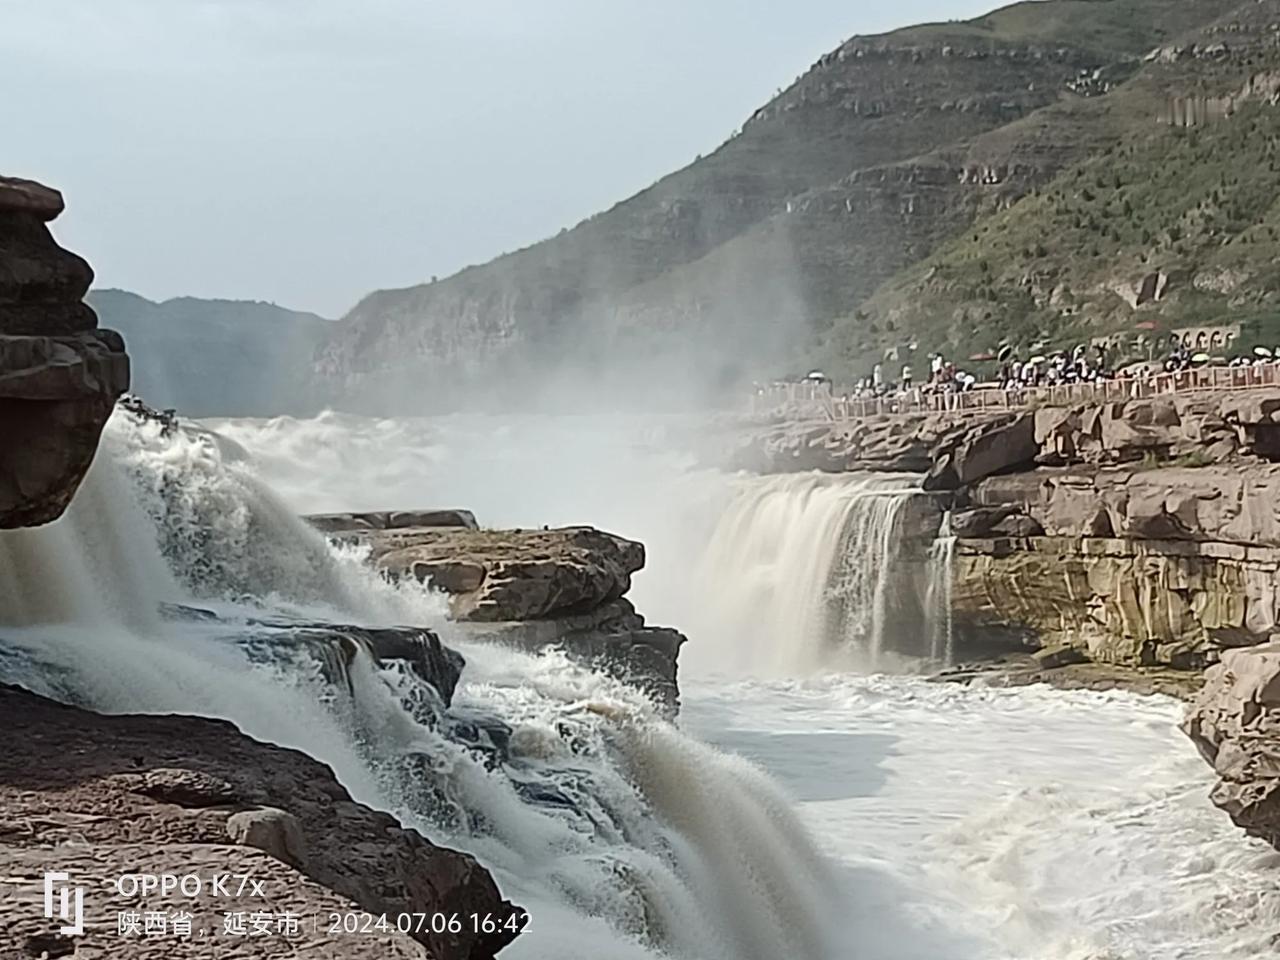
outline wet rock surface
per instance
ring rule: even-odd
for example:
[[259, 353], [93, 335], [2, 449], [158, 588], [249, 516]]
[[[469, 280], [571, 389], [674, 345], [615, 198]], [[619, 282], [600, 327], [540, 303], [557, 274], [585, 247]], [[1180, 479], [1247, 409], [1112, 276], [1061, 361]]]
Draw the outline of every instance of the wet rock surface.
[[643, 545], [586, 526], [553, 530], [508, 531], [414, 528], [369, 533], [360, 539], [370, 545], [372, 562], [395, 578], [410, 577], [437, 585], [450, 595], [453, 614], [459, 620], [492, 622], [541, 619], [585, 613], [622, 597], [631, 587], [631, 575], [642, 568], [646, 559]]
[[367, 545], [371, 562], [393, 579], [412, 578], [431, 585], [449, 595], [452, 614], [467, 636], [500, 642], [531, 651], [560, 646], [577, 659], [642, 689], [671, 711], [678, 705], [677, 656], [685, 637], [676, 630], [648, 625], [626, 598], [632, 575], [644, 567], [645, 555], [643, 544], [588, 527], [535, 530], [484, 530], [461, 526], [371, 528], [358, 523], [328, 529], [329, 537]]
[[1250, 835], [1260, 838], [1280, 850], [1280, 641], [1224, 654], [1221, 663], [1207, 672], [1205, 687], [1190, 708], [1182, 726], [1219, 778], [1210, 799]]
[[[439, 847], [389, 816], [353, 801], [328, 767], [300, 753], [255, 741], [225, 722], [180, 716], [106, 716], [52, 702], [12, 686], [0, 686], [0, 713], [11, 742], [0, 758], [0, 868], [11, 881], [5, 927], [0, 928], [0, 956], [74, 955], [78, 957], [429, 957], [438, 960], [486, 960], [515, 936], [510, 931], [439, 933], [371, 929], [364, 933], [332, 932], [331, 913], [491, 915], [499, 922], [521, 912], [502, 898], [489, 874], [470, 856]], [[223, 897], [121, 896], [106, 881], [134, 873], [250, 875], [262, 885]], [[43, 872], [62, 870], [85, 889], [85, 934], [71, 941], [58, 935], [59, 921], [44, 918], [42, 907]], [[119, 911], [173, 913], [186, 910], [193, 935], [156, 937], [119, 932]], [[270, 933], [233, 933], [224, 926], [228, 912], [253, 927], [252, 914], [270, 915]], [[287, 913], [300, 921], [291, 933], [277, 918]]]
[[103, 428], [116, 400], [129, 385], [129, 364], [122, 339], [113, 331], [97, 329], [96, 315], [82, 300], [94, 276], [86, 261], [58, 246], [46, 225], [63, 211], [63, 200], [59, 192], [32, 181], [0, 177], [0, 529], [48, 523], [62, 514], [92, 460]]

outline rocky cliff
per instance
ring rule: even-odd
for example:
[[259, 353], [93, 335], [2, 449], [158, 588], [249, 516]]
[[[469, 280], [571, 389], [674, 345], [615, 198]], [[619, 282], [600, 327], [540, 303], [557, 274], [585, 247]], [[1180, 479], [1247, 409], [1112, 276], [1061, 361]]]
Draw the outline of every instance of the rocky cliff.
[[129, 361], [119, 334], [98, 328], [94, 311], [82, 301], [94, 277], [86, 261], [56, 245], [47, 225], [63, 211], [63, 197], [56, 191], [26, 179], [0, 178], [0, 529], [40, 524], [56, 519], [71, 499], [94, 456], [101, 431], [117, 399], [129, 386]]
[[1220, 663], [1209, 671], [1206, 686], [1188, 714], [1182, 727], [1220, 778], [1211, 796], [1214, 803], [1230, 815], [1238, 826], [1280, 849], [1280, 643], [1271, 643], [1263, 646], [1227, 652]]
[[[449, 387], [484, 385], [484, 402], [528, 401], [532, 373], [566, 372], [572, 384], [607, 383], [621, 400], [653, 379], [714, 390], [753, 374], [772, 375], [807, 360], [851, 371], [880, 351], [911, 343], [973, 345], [973, 334], [1041, 336], [1017, 319], [1022, 300], [998, 310], [1000, 296], [1050, 296], [1069, 270], [1047, 253], [1008, 283], [980, 285], [989, 307], [947, 296], [957, 283], [937, 272], [910, 273], [921, 261], [965, 237], [992, 238], [1001, 219], [1048, 192], [1087, 206], [1080, 165], [1123, 146], [1146, 152], [1132, 164], [1135, 182], [1170, 146], [1158, 121], [1172, 101], [1227, 96], [1245, 88], [1274, 52], [1262, 42], [1276, 5], [1228, 0], [1051, 0], [1009, 7], [969, 23], [938, 24], [844, 42], [748, 119], [738, 134], [711, 155], [554, 238], [435, 283], [370, 295], [353, 310], [321, 353], [320, 370], [349, 402], [386, 409], [398, 401], [447, 403]], [[1127, 198], [1148, 213], [1152, 231], [1171, 231], [1185, 210], [1169, 205], [1190, 170], [1218, 169], [1228, 156], [1203, 147], [1204, 156], [1171, 172], [1159, 195]], [[1125, 234], [1125, 283], [1160, 269], [1160, 263], [1130, 264], [1159, 245]], [[1107, 216], [1124, 209], [1123, 184], [1109, 190]], [[996, 264], [1000, 272], [1022, 268], [1021, 250]], [[965, 269], [977, 279], [996, 275], [966, 256]], [[1073, 285], [1054, 301], [1065, 309], [1084, 288]], [[649, 404], [671, 399], [652, 390], [640, 395]], [[1062, 215], [1091, 220], [1073, 207]], [[1026, 235], [1034, 259], [1040, 242]]]
[[468, 635], [533, 650], [560, 645], [571, 655], [646, 691], [671, 711], [678, 706], [677, 658], [685, 637], [674, 629], [649, 626], [626, 598], [632, 576], [645, 565], [644, 545], [588, 527], [538, 530], [481, 530], [468, 510], [326, 515], [307, 519], [334, 538], [367, 546], [371, 562], [393, 579], [411, 578], [447, 593], [453, 616]]

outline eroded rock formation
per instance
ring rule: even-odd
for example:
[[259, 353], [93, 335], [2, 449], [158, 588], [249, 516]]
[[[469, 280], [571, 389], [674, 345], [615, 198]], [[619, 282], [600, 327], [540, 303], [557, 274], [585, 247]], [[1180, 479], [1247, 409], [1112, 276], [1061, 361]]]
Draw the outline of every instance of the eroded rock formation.
[[1280, 642], [1227, 653], [1220, 664], [1209, 670], [1205, 687], [1187, 715], [1182, 727], [1220, 778], [1210, 798], [1250, 835], [1261, 838], [1280, 850]]
[[94, 275], [85, 260], [57, 246], [46, 225], [64, 210], [60, 193], [32, 181], [0, 177], [0, 528], [38, 525], [61, 515], [92, 460], [102, 430], [117, 398], [129, 387], [129, 364], [122, 339], [113, 331], [97, 329], [95, 313], [82, 301]]
[[[502, 898], [487, 871], [468, 855], [440, 848], [388, 815], [354, 802], [327, 766], [300, 753], [252, 740], [226, 722], [177, 716], [105, 716], [53, 702], [14, 687], [0, 686], [0, 713], [9, 743], [0, 756], [0, 801], [5, 827], [0, 834], [0, 861], [10, 893], [0, 945], [3, 956], [211, 957], [228, 955], [252, 939], [256, 955], [287, 957], [389, 957], [488, 960], [515, 936], [500, 923], [513, 915], [522, 926], [521, 911]], [[475, 933], [468, 921], [458, 933], [370, 931], [363, 935], [330, 932], [330, 913], [490, 915], [499, 923], [494, 933]], [[187, 897], [176, 891], [124, 897], [108, 883], [124, 874], [214, 875], [245, 874], [262, 883], [260, 897], [232, 882], [228, 896]], [[42, 908], [44, 871], [63, 871], [85, 889], [85, 933], [72, 940], [58, 935]], [[187, 912], [192, 936], [121, 934], [119, 911], [176, 913]], [[268, 912], [269, 934], [236, 936], [225, 931], [224, 915]], [[278, 918], [286, 913], [301, 921], [292, 933], [282, 932]]]
[[[535, 530], [487, 530], [474, 528], [474, 517], [467, 511], [405, 511], [356, 515], [329, 515], [307, 518], [333, 537], [369, 545], [371, 561], [393, 579], [412, 578], [432, 585], [449, 595], [452, 614], [467, 634], [533, 650], [559, 645], [575, 656], [641, 687], [672, 708], [678, 702], [677, 655], [685, 637], [674, 629], [649, 626], [626, 598], [632, 576], [645, 565], [644, 545], [588, 527]], [[462, 522], [441, 526], [420, 526], [417, 520], [438, 515]]]

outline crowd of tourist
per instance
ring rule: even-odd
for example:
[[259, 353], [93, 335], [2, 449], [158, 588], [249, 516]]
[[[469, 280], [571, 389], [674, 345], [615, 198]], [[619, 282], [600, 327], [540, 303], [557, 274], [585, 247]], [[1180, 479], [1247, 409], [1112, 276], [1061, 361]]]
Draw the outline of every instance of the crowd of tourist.
[[[973, 359], [997, 365], [988, 379], [980, 382], [978, 376], [960, 367], [940, 353], [928, 354], [927, 377], [919, 378], [909, 362], [896, 369], [897, 376], [882, 363], [875, 363], [870, 376], [858, 380], [849, 391], [840, 391], [843, 397], [857, 401], [909, 397], [916, 401], [932, 397], [960, 394], [979, 388], [1011, 391], [1116, 380], [1131, 381], [1158, 373], [1178, 373], [1209, 365], [1233, 367], [1280, 364], [1280, 349], [1255, 347], [1252, 355], [1237, 355], [1229, 360], [1191, 351], [1175, 336], [1170, 339], [1169, 348], [1163, 360], [1114, 369], [1106, 345], [1098, 344], [1021, 359], [1014, 348], [1006, 346], [997, 354]], [[818, 370], [804, 379], [806, 383], [831, 386], [830, 380]]]

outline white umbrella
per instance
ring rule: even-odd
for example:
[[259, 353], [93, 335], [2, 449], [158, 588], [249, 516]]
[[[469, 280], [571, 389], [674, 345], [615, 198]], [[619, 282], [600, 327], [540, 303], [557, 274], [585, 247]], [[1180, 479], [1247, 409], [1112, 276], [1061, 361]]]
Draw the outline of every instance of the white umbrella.
[[1254, 348], [1254, 354], [1259, 357], [1271, 359], [1274, 356], [1273, 351], [1265, 346], [1258, 346]]

